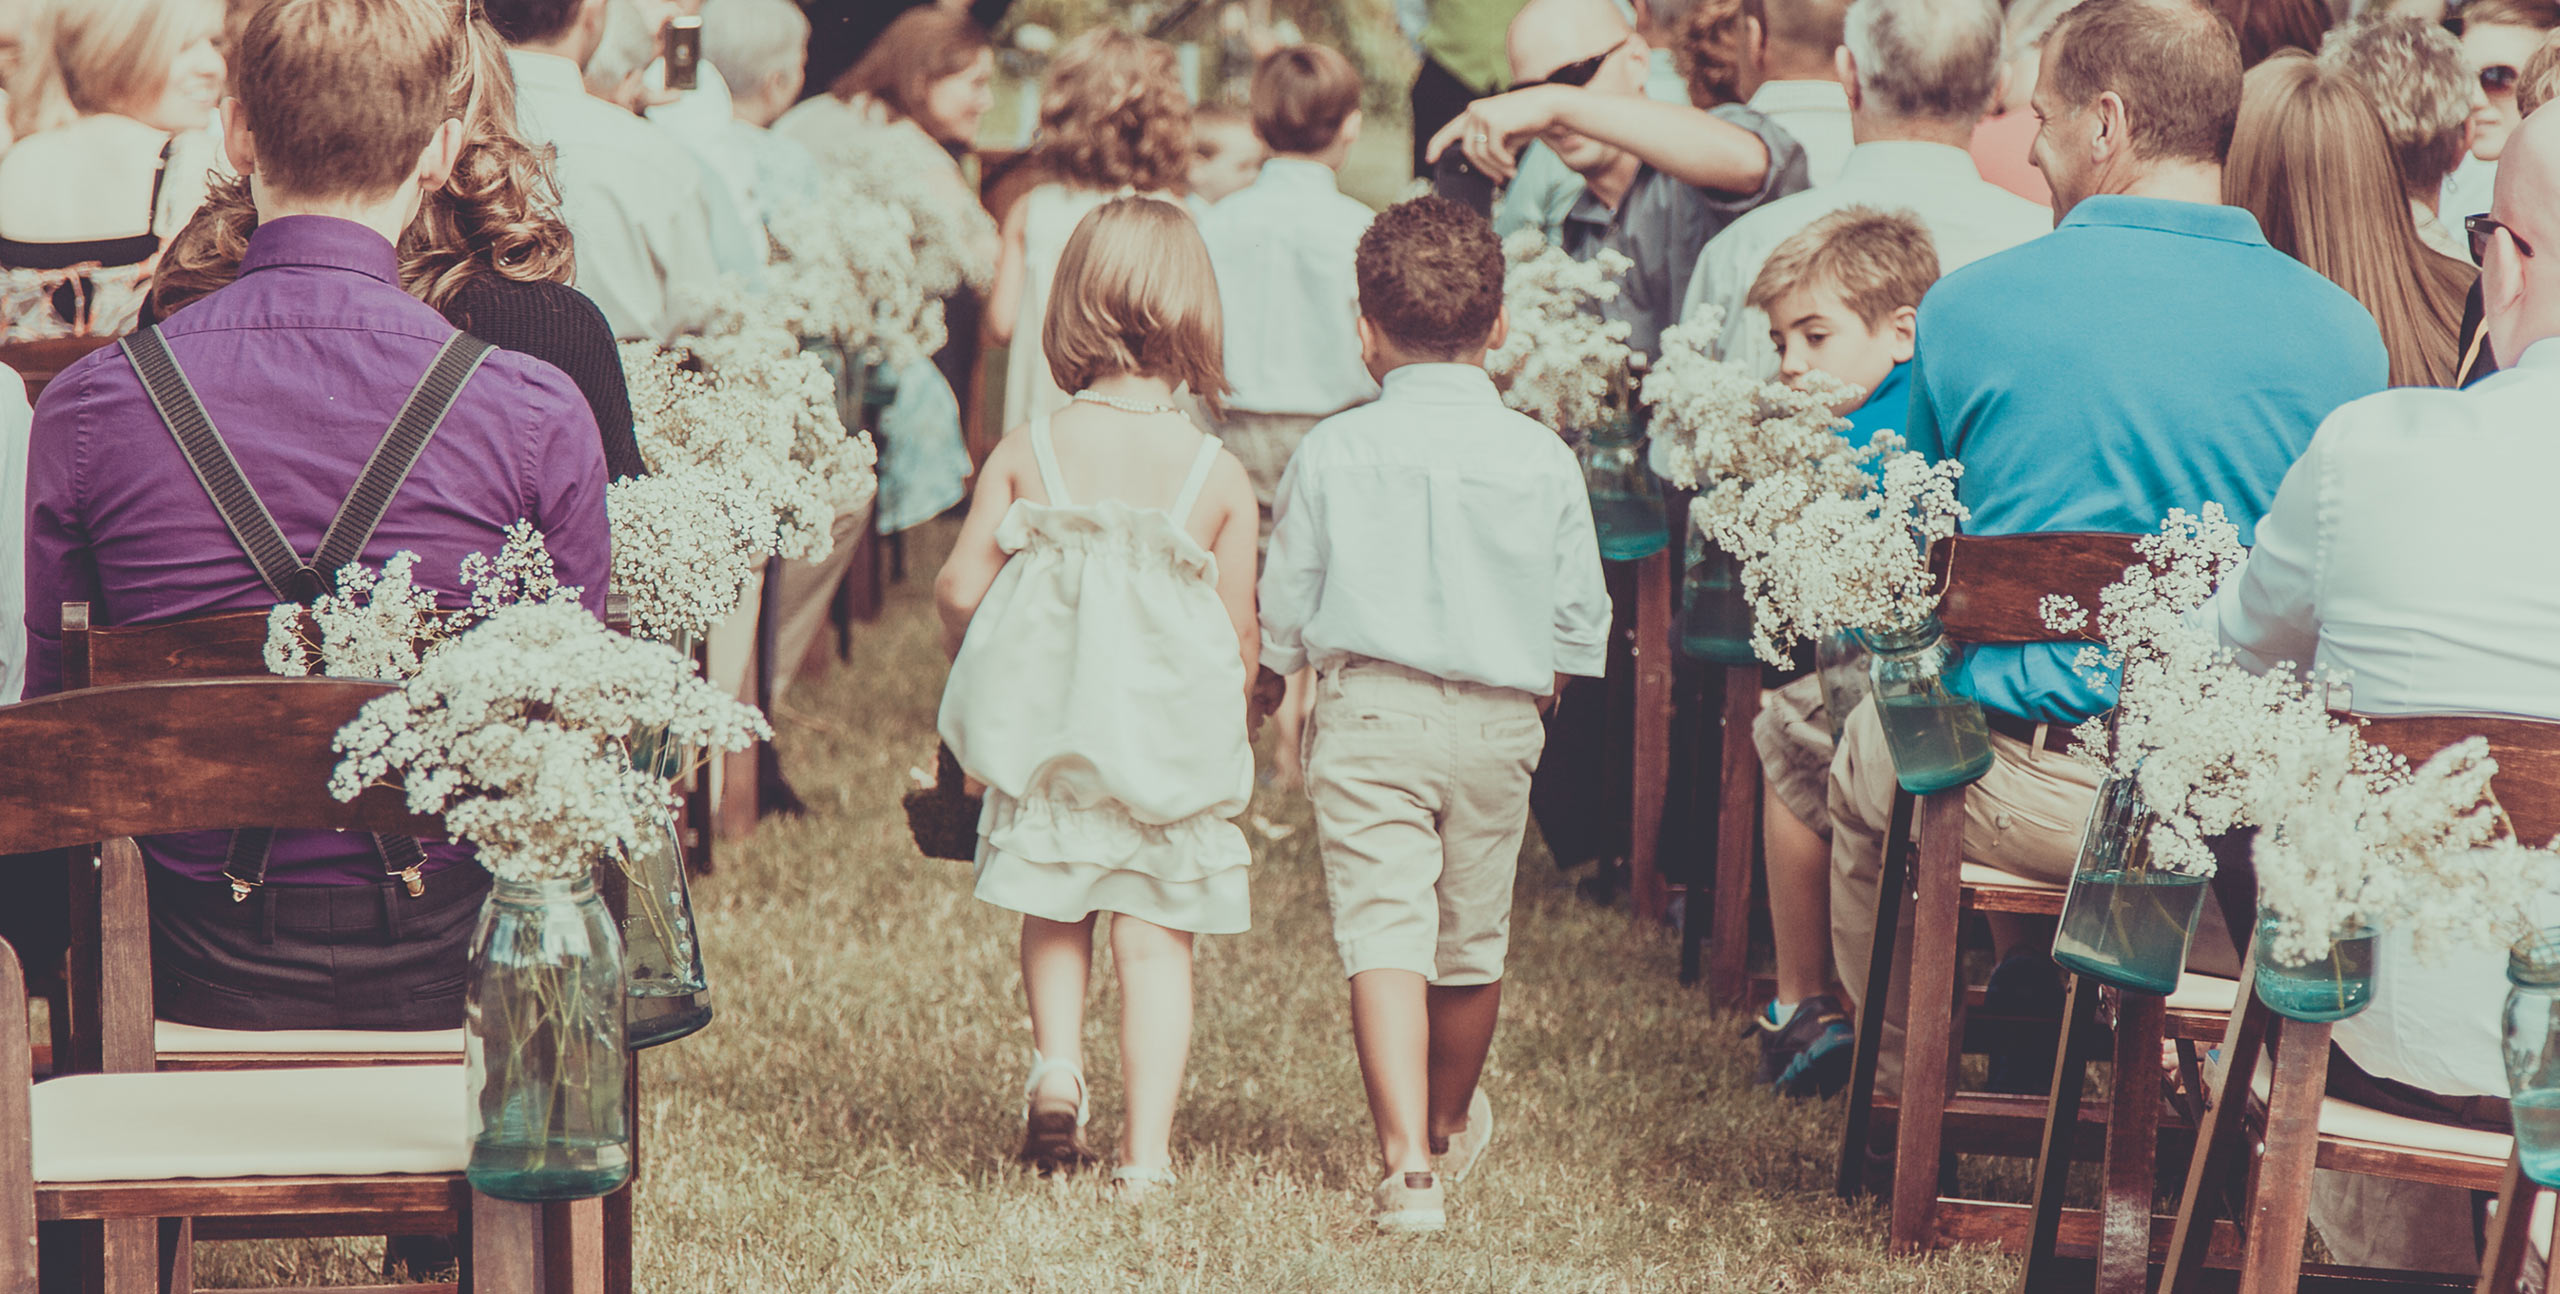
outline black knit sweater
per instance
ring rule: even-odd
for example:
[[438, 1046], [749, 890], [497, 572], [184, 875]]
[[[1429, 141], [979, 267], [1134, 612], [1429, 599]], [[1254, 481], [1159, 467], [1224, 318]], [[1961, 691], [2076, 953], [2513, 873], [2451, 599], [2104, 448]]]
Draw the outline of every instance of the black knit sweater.
[[559, 369], [576, 383], [590, 407], [601, 432], [608, 480], [647, 474], [636, 444], [627, 390], [614, 336], [598, 308], [582, 293], [566, 285], [549, 282], [522, 282], [485, 274], [474, 279], [453, 298], [444, 313], [457, 328], [500, 348], [540, 360]]

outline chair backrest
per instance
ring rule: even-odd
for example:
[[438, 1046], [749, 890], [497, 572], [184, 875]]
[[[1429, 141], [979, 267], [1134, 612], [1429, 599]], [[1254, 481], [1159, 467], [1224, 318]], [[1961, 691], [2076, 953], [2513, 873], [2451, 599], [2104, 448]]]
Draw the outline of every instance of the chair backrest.
[[2044, 621], [2040, 603], [2050, 594], [2072, 597], [2094, 616], [2102, 590], [2122, 579], [2125, 569], [2143, 562], [2135, 547], [2140, 535], [2096, 532], [2055, 532], [1996, 536], [1958, 535], [1937, 541], [1930, 554], [1931, 570], [1943, 591], [1937, 615], [1949, 640], [1966, 643], [2017, 643], [2074, 640], [2094, 641], [2093, 631], [2058, 635]]
[[2362, 726], [2366, 740], [2388, 749], [2415, 764], [2460, 741], [2476, 736], [2486, 738], [2499, 769], [2492, 787], [2522, 842], [2540, 847], [2560, 835], [2560, 721], [2508, 715], [2472, 714], [2426, 714], [2399, 716], [2353, 716]]
[[45, 385], [70, 365], [90, 352], [114, 344], [117, 338], [104, 336], [87, 336], [43, 339], [0, 346], [0, 364], [5, 364], [23, 379], [30, 402], [38, 397]]
[[[87, 602], [63, 602], [61, 675], [63, 689], [194, 679], [271, 677], [264, 654], [269, 627], [270, 610], [221, 612], [155, 623], [118, 626], [94, 626]], [[627, 598], [618, 593], [608, 596], [607, 628], [628, 634]]]

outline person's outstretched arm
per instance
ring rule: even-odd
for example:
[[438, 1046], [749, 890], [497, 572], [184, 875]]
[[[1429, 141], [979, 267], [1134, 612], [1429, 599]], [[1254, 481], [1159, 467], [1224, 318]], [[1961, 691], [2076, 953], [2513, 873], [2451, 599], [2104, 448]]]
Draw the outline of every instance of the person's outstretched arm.
[[1693, 106], [1597, 92], [1577, 87], [1547, 85], [1478, 99], [1434, 136], [1425, 156], [1435, 163], [1449, 146], [1460, 147], [1471, 165], [1499, 181], [1508, 181], [1517, 170], [1517, 149], [1548, 128], [1559, 125], [1596, 140], [1624, 148], [1658, 170], [1695, 187], [1727, 193], [1752, 193], [1762, 188], [1771, 162], [1768, 147], [1757, 134]]

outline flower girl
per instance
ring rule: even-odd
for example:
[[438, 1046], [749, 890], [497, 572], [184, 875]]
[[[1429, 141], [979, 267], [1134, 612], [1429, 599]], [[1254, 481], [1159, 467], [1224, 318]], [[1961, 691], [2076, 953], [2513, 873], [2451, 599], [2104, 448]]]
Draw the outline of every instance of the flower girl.
[[938, 726], [966, 774], [987, 787], [976, 866], [976, 896], [1022, 915], [1021, 960], [1035, 1043], [1022, 1159], [1046, 1172], [1092, 1162], [1080, 1132], [1089, 1106], [1080, 1042], [1095, 915], [1107, 911], [1123, 1004], [1121, 1039], [1126, 1115], [1114, 1185], [1126, 1199], [1173, 1183], [1169, 1134], [1190, 1040], [1192, 936], [1248, 929], [1247, 842], [1231, 819], [1247, 805], [1254, 776], [1245, 709], [1258, 646], [1254, 593], [1258, 508], [1243, 466], [1177, 409], [1177, 388], [1209, 400], [1224, 392], [1218, 295], [1206, 251], [1185, 212], [1164, 200], [1115, 199], [1082, 218], [1065, 246], [1040, 337], [1047, 363], [1073, 402], [1010, 433], [986, 461], [966, 524], [936, 586], [947, 649], [955, 653]]

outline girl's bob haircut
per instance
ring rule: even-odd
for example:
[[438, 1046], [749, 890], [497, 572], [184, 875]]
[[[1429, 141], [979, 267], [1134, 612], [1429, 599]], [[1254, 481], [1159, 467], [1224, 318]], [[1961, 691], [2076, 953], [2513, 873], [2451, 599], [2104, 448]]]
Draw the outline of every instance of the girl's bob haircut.
[[1188, 212], [1159, 198], [1116, 198], [1087, 214], [1075, 228], [1058, 262], [1043, 328], [1042, 349], [1059, 388], [1072, 393], [1102, 378], [1125, 373], [1161, 378], [1184, 387], [1213, 408], [1228, 389], [1223, 373], [1223, 327], [1218, 287], [1208, 254]]

